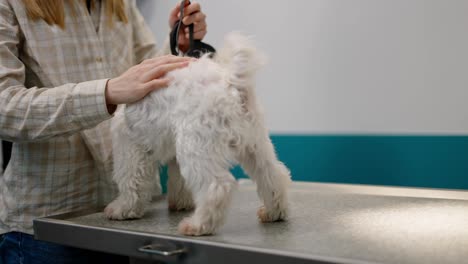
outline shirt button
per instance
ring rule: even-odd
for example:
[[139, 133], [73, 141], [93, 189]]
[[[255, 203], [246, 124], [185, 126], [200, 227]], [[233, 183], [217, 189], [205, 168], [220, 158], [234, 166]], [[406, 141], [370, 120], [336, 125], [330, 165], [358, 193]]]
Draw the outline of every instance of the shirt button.
[[103, 61], [102, 57], [97, 57], [96, 60], [99, 64], [100, 63]]

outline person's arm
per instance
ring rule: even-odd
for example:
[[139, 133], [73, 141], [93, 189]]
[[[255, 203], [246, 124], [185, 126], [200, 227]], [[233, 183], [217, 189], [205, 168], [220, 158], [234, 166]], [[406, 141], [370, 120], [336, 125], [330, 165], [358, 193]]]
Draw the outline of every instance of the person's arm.
[[4, 1], [0, 1], [0, 138], [10, 141], [29, 141], [46, 139], [54, 136], [70, 134], [80, 130], [94, 126], [106, 119], [110, 118], [106, 105], [105, 94], [106, 80], [98, 80], [75, 84], [66, 84], [62, 86], [53, 88], [43, 88], [33, 87], [27, 90], [24, 85], [25, 79], [25, 65], [19, 60], [20, 33], [17, 19], [10, 6]]
[[145, 96], [150, 92], [167, 86], [169, 81], [165, 76], [167, 72], [188, 65], [189, 59], [170, 56], [148, 60], [131, 68], [119, 77], [109, 80], [105, 79], [85, 82], [76, 84], [66, 84], [58, 87], [44, 88], [33, 87], [28, 89], [24, 86], [25, 78], [25, 67], [19, 58], [20, 34], [18, 24], [15, 15], [6, 0], [1, 0], [0, 5], [0, 138], [15, 142], [34, 141], [43, 140], [57, 136], [65, 136], [94, 126], [111, 117], [106, 106], [136, 102]]

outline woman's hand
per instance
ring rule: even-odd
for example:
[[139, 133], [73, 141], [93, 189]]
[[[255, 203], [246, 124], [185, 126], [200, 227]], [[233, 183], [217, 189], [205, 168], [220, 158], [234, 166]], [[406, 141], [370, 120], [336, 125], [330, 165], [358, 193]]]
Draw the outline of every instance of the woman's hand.
[[170, 79], [165, 75], [169, 72], [176, 69], [182, 68], [188, 65], [194, 58], [180, 57], [169, 55], [146, 60], [139, 64], [130, 68], [119, 77], [109, 80], [105, 92], [105, 96], [109, 111], [113, 113], [111, 105], [126, 104], [138, 101], [151, 92], [168, 86]]
[[[199, 40], [203, 39], [207, 33], [206, 15], [201, 11], [201, 7], [199, 3], [195, 2], [191, 2], [191, 3], [185, 6], [184, 15], [182, 19], [182, 23], [178, 41], [179, 45], [179, 49], [184, 52], [188, 51], [189, 45], [189, 29], [187, 26], [193, 23], [194, 25], [194, 39]], [[179, 2], [170, 13], [169, 22], [170, 27], [172, 28], [177, 20], [179, 20], [180, 12], [180, 0]]]

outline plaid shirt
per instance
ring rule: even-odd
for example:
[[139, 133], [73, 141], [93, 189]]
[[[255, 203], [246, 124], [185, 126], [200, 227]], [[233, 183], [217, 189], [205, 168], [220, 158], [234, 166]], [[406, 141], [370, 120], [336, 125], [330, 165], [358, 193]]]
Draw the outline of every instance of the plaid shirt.
[[[109, 177], [112, 165], [111, 140], [109, 126], [110, 115], [107, 110], [104, 94], [107, 80], [120, 74], [145, 59], [156, 56], [156, 47], [153, 36], [138, 10], [134, 0], [125, 1], [129, 23], [125, 24], [115, 19], [113, 28], [107, 25], [105, 5], [100, 5], [89, 13], [85, 5], [75, 3], [76, 18], [72, 18], [69, 1], [65, 1], [66, 22], [65, 30], [46, 24], [43, 20], [34, 21], [28, 20], [22, 0], [0, 0], [0, 138], [14, 142], [12, 157], [8, 167], [0, 178], [0, 234], [11, 231], [18, 231], [33, 234], [32, 222], [34, 218], [74, 211], [105, 204], [115, 195], [115, 188]], [[168, 44], [160, 53], [169, 53]]]

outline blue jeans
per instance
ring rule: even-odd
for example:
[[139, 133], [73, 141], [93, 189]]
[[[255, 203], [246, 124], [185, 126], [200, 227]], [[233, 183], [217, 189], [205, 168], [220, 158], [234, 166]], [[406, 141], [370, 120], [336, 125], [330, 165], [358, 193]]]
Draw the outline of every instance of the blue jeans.
[[12, 232], [0, 235], [0, 264], [58, 264], [99, 263], [117, 263], [128, 264], [129, 260], [128, 257], [113, 255], [70, 247], [69, 247], [47, 242], [36, 240], [30, 235], [17, 232]]

